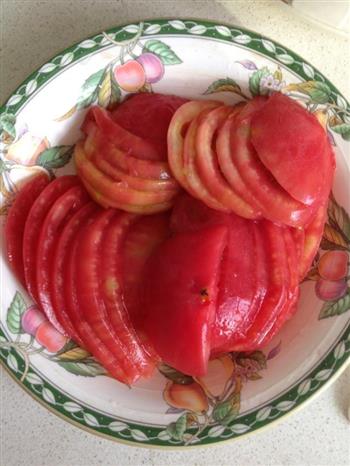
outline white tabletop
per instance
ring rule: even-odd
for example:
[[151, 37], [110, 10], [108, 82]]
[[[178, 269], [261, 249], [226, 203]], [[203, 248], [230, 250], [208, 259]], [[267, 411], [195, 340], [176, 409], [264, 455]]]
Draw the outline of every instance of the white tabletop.
[[[216, 447], [173, 452], [126, 447], [81, 431], [48, 412], [31, 398], [1, 370], [1, 406], [0, 465], [5, 466], [92, 466], [187, 465], [244, 465], [333, 466], [350, 465], [350, 424], [346, 417], [350, 399], [350, 368], [335, 383], [304, 409], [284, 419], [281, 423], [252, 436]], [[153, 17], [194, 17], [232, 23], [255, 30], [270, 37], [297, 52], [319, 69], [349, 98], [350, 43], [348, 37], [340, 35], [301, 16], [279, 1], [227, 1], [169, 0], [157, 1], [49, 0], [45, 1], [25, 0], [1, 0], [0, 10], [1, 30], [0, 102], [3, 102], [28, 74], [62, 49], [85, 37], [118, 24]]]

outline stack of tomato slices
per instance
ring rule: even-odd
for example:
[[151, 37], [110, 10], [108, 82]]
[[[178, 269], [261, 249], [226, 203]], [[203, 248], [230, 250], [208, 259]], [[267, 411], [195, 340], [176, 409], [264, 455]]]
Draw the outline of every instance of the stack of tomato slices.
[[85, 139], [76, 145], [75, 156], [78, 176], [62, 176], [50, 182], [44, 174], [27, 183], [17, 196], [9, 212], [6, 229], [8, 259], [16, 275], [56, 328], [85, 348], [119, 381], [130, 384], [142, 377], [149, 376], [160, 360], [187, 374], [200, 377], [206, 373], [210, 357], [229, 351], [252, 351], [267, 345], [296, 310], [300, 285], [314, 258], [322, 236], [335, 165], [333, 153], [323, 129], [314, 116], [286, 96], [277, 93], [268, 98], [255, 98], [247, 103], [230, 106], [214, 101], [189, 101], [173, 96], [142, 94], [129, 98], [112, 112], [96, 107], [90, 109], [83, 125]]

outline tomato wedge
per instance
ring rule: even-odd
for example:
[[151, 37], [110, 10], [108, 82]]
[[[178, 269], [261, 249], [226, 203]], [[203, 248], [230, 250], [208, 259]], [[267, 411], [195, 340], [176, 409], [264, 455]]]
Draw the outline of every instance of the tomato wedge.
[[66, 223], [57, 241], [57, 245], [54, 252], [50, 276], [52, 304], [58, 321], [63, 328], [66, 334], [81, 346], [85, 346], [72, 322], [68, 312], [64, 296], [65, 280], [65, 264], [68, 259], [72, 242], [78, 229], [92, 218], [99, 208], [94, 202], [89, 202], [80, 208]]
[[114, 166], [123, 170], [132, 176], [148, 179], [170, 180], [172, 178], [168, 162], [145, 160], [136, 158], [125, 152], [120, 150], [106, 139], [101, 131], [97, 127], [93, 121], [91, 121], [85, 125], [85, 131], [87, 135], [84, 144], [84, 149], [88, 155], [98, 148], [101, 153], [103, 148], [103, 157]]
[[215, 316], [215, 310], [219, 269], [223, 251], [227, 240], [227, 226], [215, 226], [199, 231], [179, 234], [163, 242], [152, 255], [146, 264], [143, 283], [144, 325], [145, 331], [151, 342], [162, 359], [168, 364], [184, 373], [196, 376], [204, 375], [207, 371], [208, 361], [210, 350], [211, 325]]
[[41, 174], [31, 180], [23, 186], [17, 195], [8, 213], [5, 226], [6, 249], [8, 261], [18, 280], [25, 286], [25, 280], [23, 260], [23, 254], [22, 250], [23, 246], [23, 239], [25, 224], [30, 210], [37, 197], [48, 184], [49, 182], [48, 176]]
[[129, 378], [114, 355], [98, 337], [94, 330], [85, 318], [78, 300], [76, 272], [76, 266], [79, 260], [79, 257], [77, 252], [79, 244], [86, 228], [93, 222], [96, 217], [88, 217], [85, 222], [74, 226], [69, 242], [67, 246], [68, 255], [65, 262], [65, 287], [63, 288], [67, 312], [70, 319], [81, 339], [85, 348], [99, 361], [114, 378], [124, 383], [131, 383]]
[[183, 154], [184, 168], [184, 173], [186, 180], [186, 190], [196, 198], [199, 199], [211, 208], [228, 213], [231, 210], [225, 206], [214, 197], [210, 193], [200, 178], [197, 170], [196, 163], [197, 152], [196, 149], [196, 134], [202, 117], [207, 114], [208, 110], [204, 110], [199, 116], [192, 120], [187, 131], [184, 142]]
[[120, 149], [135, 157], [146, 160], [162, 160], [163, 154], [159, 154], [156, 148], [148, 141], [126, 130], [111, 118], [111, 114], [106, 110], [100, 107], [95, 106], [89, 110], [90, 114], [87, 118], [93, 118], [105, 137]]
[[212, 110], [201, 118], [196, 135], [196, 166], [200, 177], [203, 183], [215, 199], [238, 215], [248, 218], [255, 218], [257, 217], [253, 209], [239, 196], [235, 192], [230, 186], [223, 176], [220, 170], [215, 149], [215, 138], [217, 133], [226, 120], [230, 113], [236, 114], [240, 111], [241, 106], [234, 108], [227, 106], [221, 106]]
[[36, 302], [39, 302], [38, 296], [37, 283], [36, 266], [38, 242], [42, 224], [48, 212], [56, 200], [70, 188], [79, 184], [79, 178], [70, 174], [56, 179], [47, 185], [34, 202], [29, 212], [25, 225], [23, 237], [23, 259], [26, 287], [29, 293]]
[[222, 104], [221, 102], [213, 101], [190, 101], [181, 106], [175, 113], [173, 116], [169, 126], [167, 139], [168, 145], [168, 159], [171, 170], [172, 173], [179, 183], [186, 189], [188, 189], [188, 185], [184, 171], [184, 140], [187, 129], [192, 120], [198, 116], [204, 109], [214, 108]]
[[64, 225], [76, 211], [80, 209], [89, 199], [87, 192], [82, 186], [75, 186], [64, 193], [56, 200], [47, 214], [43, 223], [41, 229], [37, 246], [36, 269], [36, 277], [38, 296], [41, 307], [48, 319], [55, 328], [62, 333], [65, 333], [57, 318], [55, 310], [52, 303], [50, 288], [51, 281], [50, 270], [52, 266], [53, 256], [57, 241]]
[[309, 206], [319, 199], [326, 179], [329, 163], [329, 153], [325, 148], [327, 144], [327, 135], [315, 116], [302, 107], [299, 103], [280, 93], [274, 93], [258, 111], [253, 114], [251, 125], [251, 141], [261, 161], [272, 174], [279, 184], [295, 199]]
[[159, 192], [151, 192], [139, 191], [126, 187], [124, 182], [117, 182], [103, 173], [93, 165], [86, 155], [80, 142], [75, 146], [75, 152], [74, 152], [77, 171], [84, 183], [90, 185], [92, 188], [101, 193], [102, 196], [113, 201], [113, 204], [109, 204], [113, 207], [115, 202], [117, 204], [146, 206], [168, 202], [173, 196], [172, 192], [167, 191]]
[[238, 117], [231, 138], [231, 149], [234, 156], [234, 162], [242, 178], [247, 185], [251, 193], [255, 196], [255, 200], [259, 207], [264, 217], [272, 221], [281, 223], [292, 226], [304, 226], [309, 220], [313, 213], [312, 209], [297, 201], [290, 196], [277, 182], [271, 175], [259, 159], [255, 151], [250, 142], [250, 126], [251, 116], [257, 105], [254, 100], [252, 103], [248, 103], [245, 108]]

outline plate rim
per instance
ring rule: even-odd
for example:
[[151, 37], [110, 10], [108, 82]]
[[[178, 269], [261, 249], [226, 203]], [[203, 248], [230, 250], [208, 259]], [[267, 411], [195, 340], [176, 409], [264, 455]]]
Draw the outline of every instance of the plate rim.
[[[326, 83], [334, 94], [342, 96], [349, 108], [349, 103], [345, 97], [320, 71], [299, 55], [278, 42], [264, 35], [240, 26], [219, 21], [171, 17], [173, 18], [155, 18], [142, 20], [149, 25], [157, 25], [164, 26], [168, 29], [163, 32], [161, 30], [141, 37], [157, 37], [166, 35], [190, 37], [204, 37], [221, 41], [257, 52], [267, 58], [281, 63], [301, 79], [310, 79], [303, 66], [305, 64], [313, 70], [315, 78], [320, 77], [319, 81]], [[312, 378], [311, 375], [320, 371], [327, 361], [333, 358], [335, 362], [330, 370], [330, 376], [320, 381], [320, 385], [310, 394], [310, 390], [289, 409], [279, 412], [275, 419], [263, 419], [260, 426], [241, 433], [232, 433], [230, 438], [211, 437], [208, 442], [204, 440], [195, 444], [185, 446], [171, 444], [166, 440], [161, 444], [156, 444], [149, 441], [122, 438], [118, 432], [104, 433], [95, 428], [74, 419], [67, 413], [62, 412], [37, 394], [20, 380], [11, 367], [0, 357], [1, 364], [14, 380], [33, 398], [57, 416], [78, 427], [93, 434], [121, 443], [129, 445], [148, 448], [171, 449], [179, 449], [198, 448], [235, 440], [262, 430], [275, 424], [286, 417], [286, 415], [296, 412], [312, 400], [337, 379], [350, 363], [350, 355], [345, 345], [350, 342], [350, 324], [346, 323], [342, 333], [334, 347], [338, 348], [342, 343], [345, 347], [345, 352], [341, 358], [334, 357], [335, 350], [330, 351], [309, 374], [304, 376], [302, 380], [292, 386], [281, 397], [277, 396], [273, 404], [278, 403], [280, 398], [285, 398], [306, 380]], [[10, 95], [0, 107], [0, 114], [5, 113], [11, 106], [11, 113], [17, 114], [31, 96], [53, 77], [65, 68], [103, 48], [97, 40], [103, 33], [96, 33], [85, 38], [64, 49], [47, 60], [27, 77]], [[237, 37], [233, 35], [232, 30], [239, 32], [241, 36], [245, 36], [260, 41], [262, 47], [258, 50], [249, 44], [237, 43], [233, 40]], [[108, 34], [123, 31], [127, 26], [136, 25], [141, 21], [135, 21], [115, 26], [104, 31]], [[80, 45], [90, 40], [96, 43], [93, 47], [83, 48], [79, 56], [75, 57], [74, 52]], [[294, 60], [289, 64], [277, 59], [278, 48]], [[73, 53], [73, 59], [61, 67], [56, 62], [65, 55]], [[190, 32], [185, 23], [192, 23], [196, 26], [202, 26], [206, 29], [202, 32]], [[51, 72], [45, 73], [40, 71], [44, 65], [52, 62], [55, 66]], [[146, 424], [140, 424], [133, 422], [129, 424], [141, 429], [149, 429]], [[27, 93], [27, 84], [35, 81], [34, 89]], [[9, 103], [14, 96], [22, 97], [14, 104], [9, 106]], [[261, 407], [246, 415], [250, 417], [265, 408]], [[170, 24], [184, 24], [185, 29], [177, 29]], [[263, 46], [263, 41], [273, 45], [270, 51]], [[230, 29], [230, 37], [222, 33]], [[99, 412], [88, 407], [88, 411]], [[16, 357], [20, 363], [21, 359], [16, 353]], [[45, 378], [45, 384], [51, 385]], [[152, 426], [151, 429], [161, 430]], [[220, 26], [224, 27], [220, 33]], [[297, 65], [301, 69], [295, 69]], [[4, 335], [1, 328], [0, 333]], [[235, 421], [242, 419], [238, 417]], [[36, 372], [31, 368], [32, 372]]]

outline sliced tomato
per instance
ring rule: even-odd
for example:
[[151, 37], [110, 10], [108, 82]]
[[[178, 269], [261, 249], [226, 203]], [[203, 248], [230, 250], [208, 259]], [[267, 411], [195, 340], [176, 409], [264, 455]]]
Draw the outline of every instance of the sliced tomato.
[[37, 252], [40, 231], [45, 218], [50, 209], [56, 200], [70, 188], [79, 184], [79, 180], [77, 176], [67, 175], [56, 179], [47, 185], [34, 202], [29, 212], [25, 225], [23, 237], [23, 259], [25, 278], [27, 290], [35, 301], [39, 302], [38, 296], [36, 268]]
[[155, 204], [160, 204], [164, 202], [168, 202], [172, 199], [173, 195], [171, 191], [153, 192], [138, 191], [127, 187], [124, 182], [116, 182], [111, 177], [106, 175], [94, 166], [84, 152], [82, 144], [78, 143], [75, 148], [74, 154], [77, 171], [83, 182], [87, 182], [91, 187], [101, 193], [104, 197], [109, 198], [116, 203], [120, 204], [145, 206]]
[[274, 93], [258, 111], [253, 114], [251, 125], [251, 141], [261, 161], [272, 174], [279, 184], [295, 199], [308, 205], [318, 200], [326, 179], [329, 163], [329, 152], [324, 148], [327, 144], [327, 135], [315, 116], [289, 97], [280, 93]]
[[249, 204], [248, 204], [239, 196], [235, 192], [230, 186], [223, 176], [220, 170], [215, 149], [215, 141], [218, 131], [227, 119], [230, 113], [236, 114], [242, 107], [234, 108], [227, 106], [221, 106], [202, 116], [196, 134], [196, 165], [200, 178], [213, 197], [223, 205], [237, 214], [247, 218], [256, 218], [256, 214]]
[[181, 106], [174, 114], [169, 126], [167, 139], [168, 147], [168, 160], [172, 173], [178, 182], [186, 189], [188, 189], [188, 184], [184, 172], [184, 140], [187, 129], [192, 120], [198, 116], [204, 109], [214, 108], [222, 104], [221, 102], [213, 101], [191, 101]]
[[95, 219], [96, 215], [87, 218], [85, 222], [78, 224], [74, 227], [67, 245], [68, 254], [65, 261], [65, 285], [63, 289], [68, 316], [79, 335], [84, 347], [99, 361], [114, 378], [124, 383], [130, 383], [130, 379], [114, 355], [101, 340], [96, 334], [94, 329], [86, 320], [84, 316], [83, 310], [78, 300], [77, 281], [76, 267], [80, 259], [78, 255], [78, 248], [81, 238], [85, 231]]
[[307, 273], [318, 250], [322, 237], [327, 216], [327, 209], [328, 201], [321, 204], [311, 221], [309, 225], [305, 228], [305, 236], [304, 245], [301, 258], [299, 264], [299, 273], [300, 281], [304, 279]]
[[249, 351], [260, 346], [273, 327], [278, 317], [284, 308], [289, 297], [290, 285], [290, 275], [286, 247], [283, 234], [281, 229], [287, 227], [281, 227], [269, 221], [265, 220], [261, 222], [262, 233], [265, 239], [265, 249], [267, 254], [268, 270], [268, 276], [267, 291], [260, 308], [254, 320], [243, 338], [237, 338], [232, 349], [236, 351]]
[[78, 229], [91, 218], [93, 218], [99, 207], [93, 202], [89, 202], [80, 208], [66, 223], [62, 231], [57, 240], [57, 244], [53, 256], [50, 278], [52, 304], [58, 321], [63, 328], [66, 334], [81, 346], [85, 346], [72, 322], [68, 312], [64, 296], [65, 280], [65, 265], [70, 253], [70, 248], [74, 237]]
[[170, 122], [173, 115], [176, 110], [188, 100], [186, 99], [172, 95], [168, 95], [153, 93], [141, 93], [132, 95], [125, 100], [112, 112], [112, 119], [126, 130], [145, 140], [149, 141], [156, 149], [159, 155], [159, 159], [167, 160], [167, 133]]
[[304, 247], [305, 237], [305, 232], [304, 228], [291, 228], [290, 230], [293, 238], [296, 250], [297, 257], [298, 263], [299, 264], [302, 259]]
[[210, 193], [199, 176], [196, 164], [197, 153], [196, 148], [196, 136], [198, 128], [202, 118], [206, 115], [209, 110], [205, 109], [202, 113], [192, 120], [187, 131], [184, 142], [183, 154], [184, 172], [186, 180], [186, 189], [190, 194], [203, 202], [210, 207], [217, 210], [225, 212], [229, 212], [231, 210], [225, 206], [214, 197]]
[[212, 340], [211, 347], [213, 353], [227, 352], [235, 348], [236, 340], [244, 337], [258, 314], [267, 291], [267, 277], [266, 256], [260, 225], [232, 214], [230, 218], [227, 249], [224, 251], [219, 282], [219, 288], [215, 321], [212, 328]]
[[109, 208], [111, 207], [123, 210], [128, 212], [137, 214], [148, 215], [169, 210], [173, 206], [173, 201], [166, 202], [158, 204], [145, 205], [125, 204], [116, 201], [110, 197], [103, 194], [99, 191], [93, 187], [84, 179], [82, 179], [83, 184], [93, 200], [100, 205], [105, 208]]
[[8, 261], [18, 280], [25, 286], [25, 280], [23, 260], [23, 238], [26, 219], [32, 206], [36, 199], [49, 182], [48, 176], [41, 174], [31, 180], [23, 186], [17, 195], [8, 213], [5, 226], [6, 250]]
[[[148, 141], [130, 132], [125, 129], [112, 119], [111, 114], [105, 109], [95, 106], [97, 107], [92, 107], [90, 111], [96, 123], [106, 138], [118, 147], [118, 148], [135, 157], [146, 160], [162, 160], [165, 154], [159, 154], [156, 148]], [[91, 119], [91, 116], [86, 117]]]
[[163, 242], [152, 255], [146, 264], [143, 283], [144, 326], [146, 333], [163, 361], [182, 372], [196, 376], [204, 375], [207, 371], [208, 360], [210, 351], [210, 328], [215, 316], [215, 311], [219, 270], [222, 255], [227, 239], [227, 226], [216, 226], [204, 230], [179, 234]]
[[231, 136], [231, 148], [236, 167], [251, 193], [255, 196], [255, 200], [264, 217], [272, 221], [292, 226], [304, 226], [309, 220], [312, 215], [312, 210], [300, 202], [292, 198], [278, 183], [272, 176], [259, 159], [253, 147], [250, 142], [250, 124], [251, 116], [254, 112], [257, 105], [253, 100], [252, 104], [248, 103], [236, 120], [236, 124], [233, 132]]
[[105, 138], [102, 132], [97, 127], [95, 123], [91, 121], [86, 126], [85, 131], [87, 135], [84, 144], [84, 148], [87, 154], [88, 155], [98, 149], [106, 160], [114, 166], [121, 169], [132, 176], [148, 179], [165, 180], [171, 180], [172, 178], [169, 166], [167, 162], [161, 161], [143, 160], [132, 156], [126, 152], [118, 149], [115, 145]]
[[39, 303], [47, 318], [56, 329], [62, 333], [65, 333], [64, 328], [60, 325], [54, 308], [52, 304], [51, 293], [51, 283], [50, 270], [52, 266], [53, 257], [58, 238], [65, 224], [75, 212], [81, 208], [90, 199], [84, 187], [78, 185], [70, 189], [60, 196], [54, 203], [47, 214], [41, 228], [37, 246], [36, 269], [36, 278]]
[[232, 113], [226, 120], [226, 121], [220, 129], [218, 133], [216, 144], [216, 148], [217, 158], [220, 170], [222, 172], [223, 176], [233, 191], [238, 196], [248, 205], [249, 205], [255, 218], [261, 217], [261, 212], [256, 202], [255, 198], [248, 188], [247, 184], [245, 183], [236, 167], [234, 160], [234, 155], [231, 151], [231, 134], [235, 126], [235, 121], [239, 113]]
[[226, 224], [229, 222], [230, 215], [210, 208], [205, 204], [199, 200], [194, 198], [186, 193], [178, 195], [171, 214], [170, 225], [172, 232], [177, 233], [192, 231], [196, 231], [210, 226]]
[[100, 266], [101, 292], [111, 324], [128, 351], [128, 353], [139, 370], [140, 375], [147, 376], [153, 372], [154, 366], [154, 361], [147, 352], [140, 335], [136, 332], [132, 321], [131, 321], [124, 297], [124, 278], [122, 272], [122, 262], [123, 246], [127, 233], [133, 226], [137, 220], [138, 216], [127, 213], [119, 213], [121, 214], [114, 218], [106, 229], [105, 233], [102, 240], [101, 251], [102, 260]]

